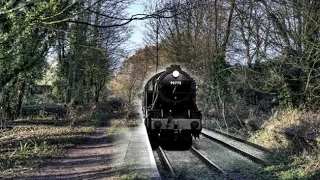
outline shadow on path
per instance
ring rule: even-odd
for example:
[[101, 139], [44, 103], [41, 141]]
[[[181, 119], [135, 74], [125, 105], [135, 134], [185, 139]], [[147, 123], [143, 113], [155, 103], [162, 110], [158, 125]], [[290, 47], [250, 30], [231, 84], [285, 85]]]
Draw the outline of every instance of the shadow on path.
[[79, 145], [72, 149], [69, 149], [67, 155], [61, 158], [53, 158], [45, 162], [43, 166], [37, 170], [28, 174], [24, 173], [7, 179], [108, 179], [119, 178], [125, 171], [125, 167], [121, 166], [123, 163], [125, 155], [125, 150], [128, 143], [128, 139], [130, 132], [122, 133], [121, 138], [117, 137], [121, 135], [109, 136], [107, 133], [108, 127], [101, 127], [96, 129], [90, 138], [80, 145]]

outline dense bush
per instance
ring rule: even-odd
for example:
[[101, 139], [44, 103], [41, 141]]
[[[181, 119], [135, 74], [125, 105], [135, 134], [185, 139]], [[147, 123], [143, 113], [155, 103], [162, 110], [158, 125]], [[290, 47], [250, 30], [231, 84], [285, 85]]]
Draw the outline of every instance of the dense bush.
[[125, 103], [123, 99], [121, 98], [111, 98], [106, 102], [108, 105], [108, 107], [109, 105], [111, 109], [115, 111], [119, 111], [124, 108]]
[[40, 104], [36, 105], [31, 105], [23, 106], [21, 111], [21, 115], [22, 117], [35, 116], [53, 116], [57, 118], [61, 118], [65, 117], [67, 113], [67, 109], [66, 106], [62, 105], [52, 104]]

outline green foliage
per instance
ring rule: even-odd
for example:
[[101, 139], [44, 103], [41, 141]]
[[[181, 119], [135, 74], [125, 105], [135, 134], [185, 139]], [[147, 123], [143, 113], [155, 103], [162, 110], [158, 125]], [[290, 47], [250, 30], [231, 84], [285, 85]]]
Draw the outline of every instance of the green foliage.
[[105, 120], [101, 117], [97, 116], [95, 116], [91, 118], [87, 121], [87, 125], [89, 126], [100, 127], [104, 125], [105, 124]]
[[310, 177], [310, 175], [302, 169], [293, 169], [288, 171], [287, 171], [282, 174], [281, 175], [281, 179], [285, 180], [300, 179], [309, 179]]
[[145, 177], [144, 177], [137, 173], [129, 173], [124, 175], [123, 175], [119, 178], [122, 180], [146, 180], [149, 178]]
[[279, 94], [279, 96], [280, 106], [284, 108], [287, 108], [292, 107], [292, 100], [290, 92], [286, 91], [282, 92]]
[[2, 41], [0, 43], [0, 76], [2, 77], [0, 82], [1, 86], [0, 92], [2, 95], [0, 106], [5, 109], [6, 114], [2, 118], [14, 119], [18, 116], [27, 90], [33, 86], [37, 80], [42, 79], [48, 63], [45, 60], [50, 46], [53, 42], [52, 39], [51, 32], [44, 28], [39, 26], [40, 22], [38, 18], [54, 13], [51, 8], [52, 1], [45, 3], [19, 2], [14, 2], [0, 2], [5, 5], [0, 7], [0, 25], [0, 37], [2, 37]]
[[[0, 107], [4, 109], [5, 115], [0, 118], [14, 119], [18, 117], [21, 107], [25, 100], [32, 100], [32, 96], [26, 96], [39, 79], [42, 79], [47, 69], [47, 60], [55, 58], [58, 63], [54, 83], [54, 102], [61, 102], [75, 104], [82, 104], [97, 103], [114, 65], [115, 65], [116, 57], [115, 53], [121, 49], [120, 45], [126, 38], [127, 27], [115, 26], [121, 21], [110, 16], [122, 17], [127, 1], [116, 2], [106, 1], [100, 1], [94, 4], [90, 1], [76, 1], [76, 2], [57, 0], [50, 0], [48, 1], [0, 1], [0, 87]], [[102, 30], [97, 26], [110, 26], [110, 28]], [[110, 13], [110, 15], [101, 15], [104, 13]]]

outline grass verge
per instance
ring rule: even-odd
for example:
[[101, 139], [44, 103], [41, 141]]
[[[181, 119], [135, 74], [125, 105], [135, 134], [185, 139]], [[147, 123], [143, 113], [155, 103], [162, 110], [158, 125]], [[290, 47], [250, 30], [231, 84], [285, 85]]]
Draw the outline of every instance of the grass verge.
[[[263, 129], [255, 132], [251, 136], [249, 140], [254, 143], [259, 144], [267, 148], [272, 152], [269, 156], [270, 164], [264, 168], [264, 171], [269, 174], [273, 174], [278, 179], [320, 179], [320, 153], [319, 142], [309, 141], [311, 139], [319, 139], [320, 123], [320, 118], [319, 113], [307, 112], [290, 108], [278, 112], [265, 121], [263, 125]], [[285, 135], [283, 132], [292, 132], [292, 136]]]
[[[293, 108], [290, 108], [277, 111], [271, 115], [261, 115], [260, 117], [250, 116], [248, 118], [256, 123], [253, 124], [257, 125], [258, 129], [247, 126], [243, 128], [228, 126], [230, 127], [222, 130], [246, 139], [254, 143], [265, 147], [270, 150], [269, 158], [269, 164], [257, 172], [251, 172], [255, 175], [255, 179], [281, 179], [285, 180], [290, 179], [320, 179], [320, 112], [305, 111]], [[220, 128], [218, 120], [207, 120], [206, 126], [210, 129]], [[286, 135], [285, 132], [289, 133], [290, 135]]]

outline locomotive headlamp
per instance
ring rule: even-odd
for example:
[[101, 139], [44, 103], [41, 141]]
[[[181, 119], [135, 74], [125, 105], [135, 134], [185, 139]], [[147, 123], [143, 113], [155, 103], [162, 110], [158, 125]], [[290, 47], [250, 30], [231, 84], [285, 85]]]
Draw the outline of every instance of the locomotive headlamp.
[[173, 77], [177, 78], [180, 74], [179, 71], [175, 70], [174, 69], [173, 74], [172, 72]]

